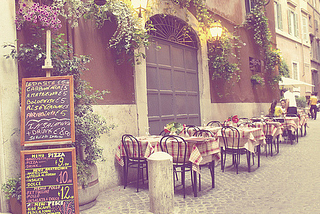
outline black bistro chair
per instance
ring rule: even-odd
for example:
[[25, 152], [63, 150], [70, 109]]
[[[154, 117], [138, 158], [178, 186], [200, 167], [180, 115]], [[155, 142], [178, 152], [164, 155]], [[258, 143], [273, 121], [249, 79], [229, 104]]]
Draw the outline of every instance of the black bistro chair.
[[[298, 129], [297, 127], [294, 131], [290, 130], [285, 130], [286, 133], [284, 135], [283, 134], [284, 138], [287, 138], [287, 143], [288, 141], [291, 142], [291, 144], [293, 144], [295, 140], [298, 144], [299, 133], [298, 135]], [[287, 114], [286, 117], [298, 117], [298, 115], [296, 114]], [[288, 127], [286, 123], [286, 120], [284, 120], [284, 123], [286, 127]]]
[[240, 126], [247, 127], [256, 128], [256, 126], [253, 122], [249, 121], [250, 122], [246, 121], [243, 121], [245, 122], [239, 122], [237, 123], [237, 127], [242, 127]]
[[185, 131], [189, 136], [193, 136], [195, 132], [199, 131], [201, 129], [195, 125], [187, 125], [186, 124], [184, 132]]
[[166, 130], [162, 130], [159, 134], [161, 136], [166, 136], [170, 134], [170, 132], [166, 132]]
[[[203, 167], [207, 166], [209, 168], [212, 181], [212, 188], [216, 187], [215, 186], [215, 180], [214, 165], [214, 161], [203, 165], [200, 165], [200, 170], [202, 166]], [[200, 137], [211, 137], [216, 138], [216, 137], [211, 131], [207, 130], [199, 130], [195, 132], [193, 136]], [[199, 174], [199, 191], [201, 191], [201, 174]]]
[[126, 157], [125, 155], [124, 160], [124, 188], [126, 188], [128, 179], [128, 174], [129, 168], [135, 168], [137, 171], [137, 193], [139, 190], [139, 182], [140, 178], [142, 179], [142, 183], [144, 183], [144, 176], [143, 172], [145, 168], [146, 170], [146, 176], [148, 179], [148, 176], [147, 159], [141, 156], [141, 146], [139, 141], [133, 136], [129, 134], [126, 134], [122, 136], [122, 144], [125, 150]]
[[274, 139], [273, 141], [273, 136], [271, 135], [269, 135], [269, 130], [270, 124], [267, 122], [263, 122], [266, 126], [267, 127], [265, 136], [266, 140], [266, 158], [268, 155], [268, 150], [270, 151], [270, 155], [273, 156], [273, 148], [274, 146], [275, 150], [279, 151], [279, 149], [277, 147], [280, 145], [275, 143], [277, 142]]
[[251, 123], [252, 122], [250, 118], [243, 117], [239, 118], [238, 124], [239, 123]]
[[228, 154], [232, 155], [232, 164], [236, 167], [236, 171], [238, 175], [238, 166], [240, 163], [240, 156], [244, 154], [248, 155], [247, 156], [248, 172], [250, 172], [250, 160], [251, 152], [244, 148], [245, 147], [240, 147], [240, 133], [238, 129], [234, 127], [230, 126], [226, 126], [221, 129], [222, 136], [224, 145], [224, 148], [221, 148], [221, 168], [224, 173], [226, 159], [226, 155]]
[[[174, 174], [179, 173], [181, 174], [181, 182], [183, 187], [183, 191], [184, 197], [185, 199], [185, 175], [188, 170], [191, 174], [191, 178], [192, 188], [195, 195], [195, 190], [193, 180], [192, 163], [188, 160], [187, 159], [187, 154], [188, 150], [186, 141], [181, 137], [179, 136], [173, 135], [169, 135], [161, 138], [160, 143], [160, 147], [162, 151], [167, 153], [173, 156], [173, 168]], [[174, 186], [176, 186], [175, 183], [175, 178], [174, 181]]]
[[221, 122], [219, 121], [211, 121], [209, 122], [208, 122], [206, 126], [222, 127], [223, 126]]

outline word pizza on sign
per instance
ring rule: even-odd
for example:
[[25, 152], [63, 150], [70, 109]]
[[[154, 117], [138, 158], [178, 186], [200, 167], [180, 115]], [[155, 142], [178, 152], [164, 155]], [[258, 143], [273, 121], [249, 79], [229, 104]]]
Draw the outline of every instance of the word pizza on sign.
[[68, 141], [74, 142], [75, 135], [74, 130], [74, 117], [73, 94], [73, 76], [59, 76], [57, 77], [22, 78], [22, 100], [21, 104], [22, 108], [21, 122], [21, 144], [23, 145], [29, 143], [45, 142]]
[[22, 205], [23, 213], [30, 214], [50, 213], [63, 214], [78, 214], [79, 212], [77, 185], [76, 163], [75, 156], [75, 148], [60, 148], [62, 149], [29, 150], [21, 151], [21, 175], [22, 197]]

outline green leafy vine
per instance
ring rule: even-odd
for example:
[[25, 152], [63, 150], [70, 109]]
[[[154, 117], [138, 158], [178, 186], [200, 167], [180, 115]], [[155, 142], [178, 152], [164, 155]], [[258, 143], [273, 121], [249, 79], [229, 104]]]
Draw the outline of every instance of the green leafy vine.
[[219, 79], [223, 79], [229, 81], [235, 75], [236, 75], [239, 70], [238, 64], [229, 62], [229, 56], [231, 56], [236, 57], [236, 56], [232, 51], [233, 46], [230, 40], [234, 37], [229, 36], [225, 35], [223, 36], [217, 40], [213, 41], [208, 41], [208, 57], [209, 61], [208, 62], [209, 70], [212, 74], [212, 79], [214, 80]]
[[[208, 43], [208, 60], [209, 71], [211, 71], [213, 80], [220, 79], [224, 79], [228, 81], [235, 76], [238, 71], [240, 71], [238, 63], [233, 63], [229, 62], [230, 56], [235, 57], [239, 60], [239, 57], [231, 51], [235, 49], [236, 53], [239, 53], [238, 49], [239, 45], [239, 37], [233, 35], [225, 28], [223, 28], [223, 33], [222, 37], [217, 40], [213, 42], [209, 40]], [[190, 8], [192, 5], [195, 9], [195, 16], [199, 23], [200, 33], [204, 34], [208, 39], [208, 29], [216, 22], [213, 17], [206, 8], [204, 0], [171, 0], [176, 5], [178, 5], [182, 8]], [[238, 79], [240, 78], [238, 74]]]
[[[251, 12], [247, 15], [245, 24], [247, 28], [253, 30], [255, 43], [259, 45], [262, 49], [262, 53], [264, 54], [265, 60], [265, 66], [267, 73], [271, 74], [275, 71], [276, 67], [280, 65], [281, 61], [280, 50], [272, 48], [271, 34], [268, 23], [268, 19], [265, 14], [266, 11], [264, 6], [265, 4], [265, 0], [258, 0], [255, 5]], [[272, 84], [277, 83], [282, 79], [274, 75], [273, 79]]]
[[[72, 27], [77, 27], [80, 18], [90, 19], [95, 21], [97, 27], [100, 28], [108, 21], [115, 22], [117, 27], [113, 35], [109, 41], [109, 47], [115, 50], [117, 55], [127, 54], [130, 61], [135, 57], [138, 64], [140, 63], [140, 59], [145, 57], [144, 53], [139, 52], [139, 48], [149, 46], [149, 36], [148, 32], [150, 25], [144, 27], [138, 17], [135, 10], [132, 7], [131, 2], [126, 0], [122, 1], [112, 0], [107, 0], [105, 5], [100, 6], [96, 5], [93, 0], [84, 1], [80, 0], [53, 0], [53, 7], [59, 8], [60, 14], [68, 20]], [[123, 59], [117, 61], [119, 64], [123, 62]], [[134, 50], [138, 50], [136, 54]]]

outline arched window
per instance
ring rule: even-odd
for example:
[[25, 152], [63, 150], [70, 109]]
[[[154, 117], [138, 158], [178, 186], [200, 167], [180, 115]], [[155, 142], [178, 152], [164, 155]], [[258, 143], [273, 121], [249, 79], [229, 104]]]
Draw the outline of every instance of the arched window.
[[152, 31], [149, 31], [149, 34], [155, 37], [184, 45], [195, 48], [197, 48], [197, 39], [196, 35], [191, 27], [187, 25], [184, 21], [177, 18], [173, 16], [167, 15], [162, 15], [158, 14], [150, 18], [149, 22], [150, 24], [150, 21], [156, 30]]

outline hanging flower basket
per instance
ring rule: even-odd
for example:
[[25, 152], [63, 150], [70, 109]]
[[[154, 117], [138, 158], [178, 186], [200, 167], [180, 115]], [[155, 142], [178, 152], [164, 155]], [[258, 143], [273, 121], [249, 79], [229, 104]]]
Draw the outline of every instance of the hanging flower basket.
[[15, 21], [17, 28], [17, 30], [21, 30], [22, 26], [27, 22], [45, 28], [50, 28], [56, 30], [61, 28], [62, 27], [60, 19], [58, 18], [59, 12], [59, 8], [55, 8], [50, 6], [44, 5], [38, 4], [40, 3], [26, 2], [21, 2], [20, 0], [19, 4], [19, 8], [16, 15], [16, 19]]
[[251, 77], [251, 83], [254, 85], [264, 85], [265, 83], [265, 79], [257, 74], [253, 75]]
[[106, 0], [94, 0], [94, 3], [99, 6], [105, 5], [106, 4]]

